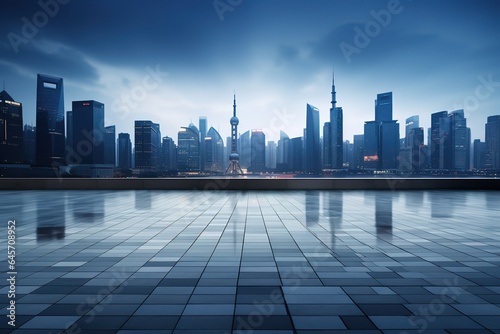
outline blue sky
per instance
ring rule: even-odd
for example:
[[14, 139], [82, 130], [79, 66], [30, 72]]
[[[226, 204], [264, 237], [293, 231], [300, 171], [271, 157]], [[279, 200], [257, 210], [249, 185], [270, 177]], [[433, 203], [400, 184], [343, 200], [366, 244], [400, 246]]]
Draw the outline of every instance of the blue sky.
[[[23, 103], [25, 123], [35, 123], [36, 73], [64, 77], [65, 107], [69, 111], [73, 100], [93, 99], [105, 103], [107, 125], [117, 125], [117, 132], [133, 132], [133, 120], [150, 119], [161, 124], [162, 135], [177, 138], [178, 127], [198, 122], [198, 116], [207, 116], [209, 124], [219, 130], [224, 138], [229, 135], [233, 91], [236, 91], [241, 132], [251, 129], [264, 129], [268, 140], [277, 140], [282, 129], [292, 137], [300, 136], [305, 125], [306, 102], [319, 108], [321, 125], [329, 119], [331, 79], [334, 68], [338, 105], [344, 108], [344, 138], [352, 141], [352, 135], [363, 133], [363, 122], [374, 118], [374, 100], [379, 92], [394, 91], [394, 116], [403, 126], [405, 117], [418, 114], [422, 127], [430, 127], [430, 113], [464, 107], [473, 138], [483, 138], [486, 116], [500, 114], [500, 5], [496, 0], [389, 0], [181, 0], [177, 1], [151, 0], [142, 1], [122, 0], [43, 0], [46, 10], [36, 1], [17, 1], [5, 0], [0, 13], [0, 80], [5, 80], [6, 89], [14, 99]], [[356, 37], [359, 31], [368, 30], [367, 38]], [[26, 29], [26, 21], [35, 26], [37, 31]]]

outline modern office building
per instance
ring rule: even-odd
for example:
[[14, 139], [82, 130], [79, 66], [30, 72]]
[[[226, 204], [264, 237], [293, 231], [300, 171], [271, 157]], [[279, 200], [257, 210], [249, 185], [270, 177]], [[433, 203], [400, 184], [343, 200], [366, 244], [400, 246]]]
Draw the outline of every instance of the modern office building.
[[343, 167], [343, 124], [343, 112], [342, 108], [336, 106], [336, 92], [335, 88], [334, 77], [332, 79], [332, 98], [330, 112], [330, 149], [329, 156], [331, 168], [336, 169], [342, 169]]
[[251, 165], [249, 170], [253, 172], [260, 172], [264, 171], [266, 166], [265, 163], [266, 154], [265, 147], [265, 135], [263, 131], [259, 129], [253, 129], [251, 132]]
[[21, 164], [24, 162], [23, 151], [23, 111], [21, 102], [16, 102], [4, 89], [0, 94], [0, 164]]
[[444, 166], [444, 155], [445, 149], [443, 145], [448, 144], [445, 139], [447, 138], [441, 138], [441, 134], [445, 134], [444, 131], [441, 131], [441, 123], [446, 121], [441, 121], [448, 118], [448, 111], [442, 111], [431, 114], [431, 135], [429, 139], [430, 155], [430, 169], [441, 169], [441, 166]]
[[475, 139], [473, 143], [473, 169], [476, 170], [484, 170], [486, 167], [486, 143], [481, 141], [480, 139]]
[[331, 123], [329, 122], [325, 122], [323, 128], [322, 152], [322, 159], [323, 163], [322, 168], [325, 169], [331, 169], [332, 167], [332, 150], [331, 127]]
[[452, 151], [451, 155], [452, 165], [452, 169], [461, 171], [470, 170], [470, 153], [471, 139], [470, 128], [467, 127], [466, 119], [464, 114], [464, 110], [455, 110], [449, 114], [450, 121], [451, 137], [451, 147]]
[[349, 169], [353, 164], [354, 145], [349, 140], [345, 140], [343, 144], [343, 168], [345, 168]]
[[399, 136], [399, 124], [394, 120], [392, 121], [383, 121], [380, 125], [379, 149], [380, 155], [380, 165], [379, 165], [382, 170], [396, 170], [398, 167], [398, 159], [400, 147]]
[[218, 173], [223, 172], [227, 161], [224, 157], [224, 144], [222, 138], [219, 133], [215, 128], [211, 127], [210, 128], [204, 139], [204, 151], [205, 155], [204, 159], [205, 163], [205, 172]]
[[55, 167], [66, 164], [65, 159], [64, 102], [63, 79], [51, 76], [38, 74], [37, 79], [36, 124], [36, 162], [37, 166]]
[[135, 122], [135, 146], [134, 144], [135, 152], [135, 168], [140, 170], [142, 172], [155, 172], [158, 168], [160, 148], [159, 145], [160, 140], [159, 139], [160, 134], [159, 131], [159, 125], [149, 120], [139, 120]]
[[405, 126], [405, 146], [409, 146], [409, 137], [408, 139], [411, 130], [417, 128], [419, 128], [419, 117], [417, 114], [406, 119]]
[[500, 170], [500, 115], [495, 115], [487, 118], [487, 122], [485, 128], [486, 155], [486, 169], [493, 170]]
[[354, 135], [353, 142], [353, 165], [348, 167], [351, 169], [359, 170], [364, 168], [364, 135]]
[[421, 151], [420, 147], [424, 144], [424, 129], [419, 127], [412, 127], [406, 135], [406, 148], [408, 148], [410, 153], [410, 161], [411, 171], [417, 172], [421, 170], [421, 156], [420, 158]]
[[104, 117], [104, 104], [91, 100], [73, 101], [72, 106], [72, 150], [73, 154], [66, 161], [67, 164], [82, 165], [90, 165], [105, 164], [105, 153], [104, 140], [105, 136]]
[[396, 120], [392, 120], [392, 91], [386, 93], [378, 94], [375, 103], [375, 121], [365, 122], [364, 145], [364, 167], [368, 169], [377, 170], [396, 170], [398, 167], [398, 160], [400, 148], [399, 125]]
[[23, 133], [23, 161], [28, 164], [33, 165], [35, 164], [36, 154], [36, 127], [29, 125], [25, 125]]
[[162, 138], [162, 146], [161, 150], [162, 150], [160, 166], [160, 170], [167, 171], [173, 171], [177, 169], [177, 152], [175, 144], [173, 139], [167, 136]]
[[282, 168], [284, 164], [287, 163], [287, 144], [290, 138], [289, 137], [284, 131], [280, 130], [280, 139], [278, 140], [277, 153], [277, 166], [281, 166]]
[[287, 167], [289, 171], [296, 173], [300, 173], [304, 171], [304, 145], [302, 137], [297, 137], [289, 140], [288, 151], [289, 149], [288, 156], [288, 160]]
[[204, 152], [205, 148], [204, 141], [205, 143], [205, 138], [207, 135], [207, 117], [203, 116], [199, 116], [199, 125], [200, 145], [200, 170], [203, 171], [205, 170], [205, 154]]
[[104, 155], [105, 153], [104, 163], [109, 165], [116, 166], [116, 128], [113, 124], [113, 126], [106, 126], [105, 128], [104, 141]]
[[239, 164], [243, 169], [247, 169], [250, 167], [251, 163], [251, 150], [250, 131], [247, 131], [240, 135], [239, 134], [238, 143], [239, 160]]
[[265, 164], [267, 169], [275, 169], [276, 167], [277, 150], [277, 146], [275, 142], [273, 141], [269, 141], [267, 142], [266, 151], [266, 162]]
[[178, 170], [179, 172], [190, 173], [200, 172], [199, 162], [200, 160], [199, 136], [199, 132], [197, 132], [195, 127], [188, 126], [190, 127], [182, 127], [179, 129], [178, 136], [177, 158]]
[[118, 150], [118, 167], [122, 169], [128, 169], [132, 168], [132, 145], [129, 133], [120, 133], [118, 136], [118, 144], [117, 142]]
[[375, 101], [375, 121], [379, 123], [387, 121], [393, 121], [393, 97], [392, 92], [382, 93], [377, 95], [377, 99]]
[[321, 170], [321, 153], [320, 134], [320, 130], [319, 109], [307, 103], [306, 110], [306, 125], [305, 148], [305, 172], [312, 174], [319, 174]]
[[364, 168], [372, 170], [379, 169], [381, 165], [380, 164], [381, 154], [379, 145], [380, 139], [380, 124], [375, 121], [369, 121], [364, 123], [363, 148], [363, 156]]
[[73, 112], [71, 111], [67, 111], [66, 114], [66, 143], [65, 148], [66, 156], [66, 160], [70, 159], [69, 158], [73, 153]]

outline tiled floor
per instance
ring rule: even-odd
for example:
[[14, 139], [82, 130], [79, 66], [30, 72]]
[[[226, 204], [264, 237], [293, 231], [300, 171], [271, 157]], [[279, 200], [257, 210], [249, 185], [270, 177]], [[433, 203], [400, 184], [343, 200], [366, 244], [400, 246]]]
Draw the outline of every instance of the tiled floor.
[[[258, 334], [354, 333], [500, 333], [500, 192], [409, 191], [405, 192], [346, 191], [327, 192], [307, 191], [284, 192], [110, 191], [42, 191], [5, 192], [1, 194], [2, 273], [7, 271], [6, 226], [9, 219], [17, 220], [17, 284], [16, 333], [187, 333], [254, 333]], [[2, 278], [0, 298], [4, 306], [8, 303], [6, 281]], [[11, 331], [3, 306], [0, 330], [6, 333]]]

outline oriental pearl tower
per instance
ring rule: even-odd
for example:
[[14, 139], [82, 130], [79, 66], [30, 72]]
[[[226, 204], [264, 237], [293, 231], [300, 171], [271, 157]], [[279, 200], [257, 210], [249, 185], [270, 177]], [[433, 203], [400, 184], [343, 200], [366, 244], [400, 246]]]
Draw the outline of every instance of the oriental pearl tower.
[[239, 164], [239, 155], [237, 149], [237, 127], [239, 123], [239, 120], [236, 115], [236, 97], [234, 94], [233, 111], [233, 116], [230, 120], [231, 128], [231, 153], [229, 158], [230, 162], [229, 166], [226, 170], [226, 175], [242, 175], [243, 173], [241, 168]]

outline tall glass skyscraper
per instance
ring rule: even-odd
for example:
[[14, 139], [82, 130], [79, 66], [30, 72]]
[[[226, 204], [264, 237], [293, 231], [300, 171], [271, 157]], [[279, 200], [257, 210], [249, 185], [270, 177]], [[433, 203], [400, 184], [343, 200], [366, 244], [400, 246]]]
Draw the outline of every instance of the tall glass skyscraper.
[[109, 126], [105, 127], [104, 145], [104, 149], [105, 155], [104, 163], [107, 164], [114, 166], [116, 165], [116, 128], [113, 124], [113, 126]]
[[486, 155], [486, 169], [495, 170], [500, 170], [500, 115], [495, 115], [487, 118], [487, 123], [485, 127]]
[[431, 136], [429, 141], [429, 145], [431, 149], [430, 156], [430, 167], [433, 169], [440, 169], [441, 164], [440, 162], [442, 157], [444, 157], [444, 140], [442, 143], [440, 135], [441, 131], [440, 130], [440, 126], [441, 120], [448, 117], [448, 111], [442, 111], [431, 114]]
[[203, 116], [199, 116], [199, 125], [200, 145], [200, 168], [203, 172], [205, 169], [205, 156], [204, 152], [205, 148], [204, 141], [205, 143], [205, 138], [207, 135], [207, 117]]
[[74, 161], [67, 161], [68, 164], [83, 164], [87, 165], [98, 164], [104, 164], [105, 158], [104, 138], [105, 134], [104, 121], [104, 104], [90, 99], [85, 101], [73, 101], [72, 106], [73, 122], [72, 137], [73, 147]]
[[118, 136], [118, 167], [124, 169], [128, 169], [132, 168], [132, 146], [130, 136], [128, 133], [120, 133]]
[[159, 146], [159, 125], [148, 120], [135, 121], [135, 167], [143, 171], [156, 171], [158, 167], [159, 154], [160, 150]]
[[368, 169], [378, 169], [380, 165], [380, 156], [381, 154], [379, 145], [380, 139], [380, 126], [378, 122], [374, 121], [367, 121], [364, 125], [364, 129], [363, 142], [364, 140], [363, 149], [363, 157], [364, 167]]
[[393, 99], [392, 92], [382, 93], [377, 95], [377, 99], [375, 101], [375, 121], [379, 123], [386, 121], [393, 121]]
[[0, 164], [19, 164], [23, 163], [23, 125], [22, 104], [15, 101], [4, 89], [0, 94]]
[[306, 125], [305, 148], [305, 167], [307, 173], [318, 174], [321, 170], [321, 155], [320, 134], [320, 130], [319, 109], [307, 103], [306, 110]]
[[36, 164], [39, 166], [57, 166], [65, 164], [65, 142], [64, 119], [64, 103], [63, 80], [62, 78], [38, 74], [37, 79], [36, 125]]
[[332, 151], [331, 144], [332, 146], [331, 131], [331, 123], [329, 122], [325, 122], [323, 128], [323, 139], [322, 143], [323, 147], [323, 168], [326, 169], [331, 169], [332, 167], [332, 156], [331, 158]]
[[194, 129], [197, 127], [180, 127], [178, 134], [178, 146], [177, 150], [178, 164], [178, 168], [179, 172], [200, 172], [199, 165], [200, 156], [199, 141], [199, 133]]
[[167, 136], [162, 139], [162, 156], [160, 169], [167, 171], [177, 170], [177, 154], [176, 147], [172, 138]]
[[409, 144], [409, 135], [411, 130], [417, 128], [419, 128], [419, 116], [417, 115], [413, 116], [412, 116], [406, 119], [405, 126], [405, 146], [407, 147], [411, 146]]
[[204, 150], [205, 158], [204, 156], [205, 166], [205, 171], [210, 172], [222, 172], [225, 164], [224, 153], [224, 146], [222, 138], [219, 133], [214, 127], [210, 127], [205, 137], [204, 144]]
[[470, 128], [467, 127], [466, 119], [464, 114], [464, 110], [456, 110], [450, 113], [451, 136], [452, 162], [452, 169], [464, 171], [465, 170], [470, 170], [470, 153], [471, 139]]
[[252, 172], [260, 172], [265, 170], [265, 135], [262, 130], [252, 129], [251, 144], [251, 164], [250, 168]]

